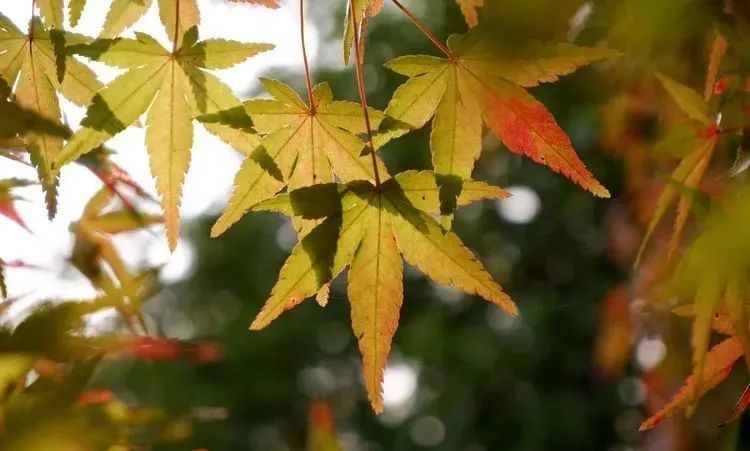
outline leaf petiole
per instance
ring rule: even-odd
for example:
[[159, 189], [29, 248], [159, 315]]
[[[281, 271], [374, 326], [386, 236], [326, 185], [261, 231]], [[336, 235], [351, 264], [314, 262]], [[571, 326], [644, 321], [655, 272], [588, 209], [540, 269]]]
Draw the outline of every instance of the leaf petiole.
[[364, 78], [362, 72], [362, 68], [363, 58], [361, 54], [361, 37], [356, 18], [356, 13], [353, 1], [350, 1], [350, 15], [352, 20], [354, 35], [355, 61], [355, 69], [359, 94], [360, 102], [362, 106], [368, 137], [374, 172], [376, 190], [380, 190], [381, 184], [375, 151], [373, 136], [366, 96], [366, 92]]
[[316, 102], [313, 93], [313, 86], [308, 61], [305, 39], [304, 9], [304, 0], [300, 0], [299, 3], [300, 27], [301, 43], [304, 65], [305, 78], [309, 102], [310, 108], [310, 112], [314, 114], [316, 110]]
[[392, 0], [393, 2], [415, 26], [438, 48], [451, 60], [455, 57], [452, 53], [431, 30], [410, 11], [398, 0]]

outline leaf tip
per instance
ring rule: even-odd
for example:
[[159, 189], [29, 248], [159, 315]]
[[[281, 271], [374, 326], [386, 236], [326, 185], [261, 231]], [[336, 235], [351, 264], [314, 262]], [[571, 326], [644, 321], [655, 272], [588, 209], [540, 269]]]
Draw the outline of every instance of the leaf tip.
[[212, 227], [210, 231], [210, 237], [213, 238], [217, 238], [225, 232], [225, 228], [220, 225], [218, 221], [212, 226]]
[[607, 199], [611, 198], [611, 194], [608, 189], [601, 185], [597, 183], [597, 185], [591, 189], [591, 192], [597, 197]]
[[249, 327], [249, 330], [254, 331], [259, 331], [263, 329], [268, 325], [270, 321], [263, 317], [263, 312], [260, 312], [255, 318], [252, 322]]

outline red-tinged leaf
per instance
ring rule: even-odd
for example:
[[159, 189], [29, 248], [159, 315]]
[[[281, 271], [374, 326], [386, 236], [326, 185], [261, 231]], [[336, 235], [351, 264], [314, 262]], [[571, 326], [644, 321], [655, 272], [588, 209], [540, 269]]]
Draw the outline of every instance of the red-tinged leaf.
[[105, 389], [88, 389], [81, 393], [76, 401], [78, 405], [86, 406], [84, 405], [103, 404], [111, 401], [116, 397], [112, 391]]
[[721, 424], [722, 427], [740, 418], [750, 405], [750, 385], [747, 385], [742, 394], [733, 408], [733, 412], [731, 416]]
[[2, 215], [14, 222], [26, 230], [30, 233], [32, 233], [18, 213], [15, 207], [15, 202], [20, 198], [13, 193], [14, 189], [33, 185], [35, 183], [30, 181], [16, 178], [8, 179], [0, 180], [0, 215]]
[[[721, 313], [716, 313], [711, 324], [711, 328], [715, 331], [724, 335], [733, 335], [735, 332], [733, 327], [731, 318]], [[691, 318], [695, 318], [695, 310], [693, 304], [683, 304], [672, 309], [672, 313], [678, 316]]]
[[322, 400], [314, 401], [310, 404], [308, 416], [309, 420], [309, 425], [307, 451], [341, 451], [342, 449], [337, 437], [335, 426], [334, 413], [329, 403]]
[[726, 76], [721, 78], [716, 81], [713, 87], [713, 95], [720, 95], [724, 93], [729, 86], [733, 78]]
[[547, 165], [551, 169], [564, 175], [599, 197], [610, 197], [608, 190], [598, 182], [578, 157], [568, 137], [556, 122], [552, 114], [538, 101], [521, 88], [506, 82], [498, 81], [491, 89], [484, 89], [481, 98], [485, 120], [492, 132], [513, 152], [524, 155], [539, 163]]
[[596, 342], [596, 348], [595, 361], [598, 368], [605, 376], [615, 376], [621, 374], [631, 355], [632, 347], [632, 323], [630, 311], [630, 304], [631, 296], [628, 285], [619, 285], [606, 295], [601, 304], [601, 309], [599, 315], [599, 332]]
[[32, 232], [18, 213], [16, 209], [12, 200], [0, 202], [0, 214], [4, 216], [17, 224], [26, 230], [30, 233]]
[[[708, 163], [706, 155], [709, 161], [715, 145], [715, 138], [711, 141], [706, 140], [699, 143], [699, 147], [692, 150], [680, 162], [671, 175], [670, 181], [664, 188], [660, 194], [652, 217], [649, 223], [635, 259], [634, 267], [639, 266], [647, 245], [664, 217], [675, 201], [683, 198], [676, 187], [686, 185], [689, 178], [694, 175], [693, 179], [705, 172], [705, 167]], [[683, 205], [682, 217], [677, 218], [673, 235], [681, 232], [682, 225], [678, 226], [679, 222], [686, 220], [687, 205]]]
[[231, 2], [236, 3], [240, 3], [258, 5], [266, 7], [272, 9], [276, 9], [280, 7], [280, 6], [276, 0], [228, 0]]
[[200, 363], [212, 362], [220, 359], [222, 355], [222, 351], [221, 347], [217, 342], [211, 341], [205, 341], [194, 343], [183, 343], [179, 341], [171, 339], [149, 337], [128, 337], [121, 340], [116, 352], [120, 356], [131, 356], [142, 360], [151, 361], [164, 361], [184, 359]]
[[183, 356], [183, 348], [179, 343], [173, 340], [149, 337], [133, 337], [122, 340], [121, 347], [121, 354], [133, 356], [140, 359], [149, 361], [176, 360]]
[[722, 33], [717, 33], [717, 34], [712, 44], [709, 59], [707, 70], [706, 81], [704, 91], [704, 100], [706, 101], [710, 100], [712, 93], [714, 93], [714, 87], [721, 62], [726, 52], [728, 44]]
[[729, 375], [734, 364], [743, 354], [742, 345], [738, 339], [731, 337], [713, 347], [706, 356], [701, 382], [697, 385], [695, 373], [688, 377], [678, 391], [667, 404], [655, 414], [644, 421], [638, 430], [643, 431], [653, 428], [665, 419], [671, 416], [679, 409], [687, 406], [693, 400], [692, 395], [696, 391], [699, 397], [715, 387]]
[[[685, 179], [683, 188], [690, 190], [696, 190], [702, 180], [711, 160], [717, 142], [716, 133], [716, 127], [709, 127], [710, 131], [702, 155], [695, 166]], [[693, 203], [693, 199], [686, 195], [682, 194], [677, 206], [677, 215], [674, 223], [673, 232], [668, 247], [668, 257], [672, 257], [679, 243]]]

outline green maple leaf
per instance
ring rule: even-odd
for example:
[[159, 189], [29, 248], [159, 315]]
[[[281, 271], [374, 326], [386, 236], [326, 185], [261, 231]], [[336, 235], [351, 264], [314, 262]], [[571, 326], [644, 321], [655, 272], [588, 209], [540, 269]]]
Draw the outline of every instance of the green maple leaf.
[[[352, 314], [352, 327], [363, 357], [365, 383], [371, 404], [376, 412], [382, 412], [381, 387], [384, 369], [398, 323], [399, 313], [403, 298], [403, 258], [437, 283], [453, 286], [467, 293], [479, 295], [514, 315], [518, 312], [514, 303], [455, 234], [442, 228], [429, 214], [439, 211], [439, 192], [433, 172], [406, 171], [387, 181], [378, 190], [370, 182], [360, 181], [347, 184], [321, 184], [285, 193], [258, 205], [253, 209], [275, 211], [306, 220], [323, 221], [301, 239], [281, 269], [278, 280], [263, 308], [250, 326], [254, 331], [265, 327], [282, 313], [315, 294], [348, 266], [348, 293]], [[483, 198], [499, 198], [508, 195], [503, 190], [471, 180], [457, 203], [461, 206]]]
[[[184, 178], [189, 166], [192, 143], [192, 119], [202, 120], [205, 128], [237, 149], [248, 153], [257, 147], [259, 139], [251, 128], [250, 118], [243, 112], [240, 102], [229, 88], [207, 70], [228, 68], [256, 54], [273, 48], [271, 44], [248, 44], [220, 39], [198, 41], [197, 30], [194, 26], [178, 41], [183, 44], [171, 53], [146, 34], [136, 33], [136, 39], [101, 39], [86, 45], [72, 47], [71, 51], [107, 64], [129, 69], [96, 94], [79, 129], [71, 138], [57, 159], [59, 167], [95, 149], [115, 135], [136, 122], [140, 116], [148, 110], [146, 129], [146, 144], [149, 154], [152, 173], [156, 179], [158, 192], [162, 196], [169, 246], [174, 250], [179, 234], [179, 208]], [[179, 29], [191, 23], [192, 13], [186, 18], [181, 17], [185, 9], [181, 6], [180, 17], [163, 21], [166, 29]], [[204, 119], [218, 117], [222, 120], [214, 122]], [[221, 122], [232, 122], [232, 126]]]
[[[371, 156], [362, 154], [366, 144], [354, 134], [365, 132], [365, 123], [361, 106], [355, 102], [334, 101], [329, 85], [324, 83], [317, 86], [313, 93], [315, 108], [308, 106], [291, 87], [273, 79], [262, 79], [265, 88], [273, 98], [269, 100], [248, 100], [244, 105], [257, 131], [265, 135], [259, 146], [244, 162], [235, 179], [235, 187], [227, 207], [212, 229], [211, 234], [214, 238], [221, 234], [237, 221], [254, 205], [273, 196], [286, 186], [293, 189], [316, 184], [333, 182], [335, 174], [344, 181], [365, 180], [374, 181], [374, 171]], [[370, 109], [371, 120], [376, 128], [383, 117], [383, 113]], [[386, 179], [387, 173], [385, 166], [378, 160], [379, 174]]]
[[50, 28], [54, 28], [60, 30], [63, 28], [63, 0], [37, 0], [36, 5], [39, 9], [40, 14], [44, 22], [45, 27]]
[[[28, 150], [26, 144], [20, 137], [26, 135], [29, 131], [43, 132], [50, 135], [62, 137], [68, 136], [69, 130], [57, 121], [48, 120], [40, 116], [32, 111], [22, 107], [12, 96], [12, 92], [6, 81], [0, 77], [0, 115], [3, 119], [0, 125], [0, 147], [7, 145], [8, 148], [15, 148]], [[1, 155], [11, 158], [8, 154], [2, 153]]]
[[[345, 17], [343, 43], [343, 52], [345, 64], [349, 63], [351, 56], [351, 52], [354, 41], [354, 30], [355, 24], [362, 30], [359, 34], [364, 34], [364, 31], [370, 18], [378, 14], [383, 6], [383, 0], [348, 0]], [[353, 7], [355, 16], [353, 21], [351, 15]]]
[[513, 152], [524, 155], [568, 177], [597, 196], [608, 197], [609, 193], [587, 169], [575, 152], [568, 137], [545, 107], [524, 89], [545, 82], [554, 82], [559, 77], [593, 61], [614, 57], [617, 53], [608, 49], [579, 47], [571, 44], [546, 44], [531, 42], [506, 49], [479, 26], [466, 34], [450, 36], [446, 50], [453, 56], [447, 59], [421, 55], [398, 57], [385, 65], [392, 70], [411, 78], [395, 92], [385, 114], [396, 122], [388, 127], [414, 129], [420, 128], [433, 118], [430, 142], [434, 169], [441, 179], [459, 181], [470, 177], [476, 160], [481, 153], [483, 124]]
[[[663, 298], [692, 299], [693, 323], [691, 342], [693, 350], [693, 371], [696, 381], [689, 398], [690, 404], [693, 404], [705, 379], [706, 360], [711, 338], [711, 328], [716, 319], [717, 312], [726, 317], [743, 350], [750, 351], [750, 339], [747, 328], [749, 314], [746, 300], [747, 286], [746, 279], [750, 264], [750, 240], [744, 230], [750, 219], [750, 209], [747, 202], [750, 197], [750, 184], [742, 182], [732, 188], [721, 205], [713, 205], [702, 224], [700, 233], [687, 247], [664, 290]], [[746, 354], [746, 363], [750, 368], [750, 354]]]
[[636, 257], [635, 266], [639, 265], [646, 248], [657, 228], [673, 204], [677, 202], [677, 212], [668, 248], [669, 257], [673, 255], [678, 245], [692, 206], [692, 197], [683, 191], [694, 192], [702, 180], [708, 168], [721, 135], [710, 119], [710, 107], [696, 91], [662, 74], [657, 72], [656, 77], [677, 105], [691, 120], [686, 131], [680, 127], [658, 144], [654, 152], [670, 153], [667, 149], [678, 145], [681, 152], [686, 154], [670, 175], [670, 181], [660, 193], [653, 216], [648, 225]]
[[58, 92], [76, 105], [87, 106], [101, 86], [95, 75], [88, 67], [62, 51], [65, 45], [83, 43], [89, 39], [79, 35], [63, 31], [57, 19], [54, 2], [43, 2], [38, 4], [45, 15], [45, 21], [56, 28], [46, 28], [38, 18], [32, 18], [29, 33], [23, 33], [7, 18], [0, 14], [0, 77], [7, 86], [15, 86], [14, 95], [16, 104], [37, 119], [37, 123], [27, 129], [23, 137], [31, 155], [31, 160], [37, 169], [42, 187], [45, 192], [49, 216], [53, 217], [56, 210], [56, 192], [59, 172], [53, 162], [59, 155], [63, 146], [61, 111], [56, 93]]
[[105, 293], [126, 318], [136, 315], [140, 307], [140, 296], [142, 280], [134, 276], [120, 256], [110, 238], [114, 235], [141, 230], [163, 222], [162, 216], [144, 214], [132, 208], [111, 209], [116, 193], [108, 187], [103, 187], [89, 200], [79, 220], [71, 224], [70, 229], [75, 239], [70, 259], [73, 266], [85, 276], [95, 288]]
[[[98, 38], [114, 38], [138, 21], [148, 10], [152, 5], [154, 0], [112, 0], [101, 31]], [[159, 9], [162, 20], [168, 28], [167, 32], [172, 41], [175, 37], [175, 26], [177, 26], [178, 41], [186, 31], [199, 24], [200, 14], [195, 0], [158, 0]], [[71, 0], [69, 4], [69, 13], [71, 26], [77, 25], [88, 0]], [[180, 17], [177, 24], [171, 20], [179, 11]], [[179, 2], [179, 8], [176, 7]]]

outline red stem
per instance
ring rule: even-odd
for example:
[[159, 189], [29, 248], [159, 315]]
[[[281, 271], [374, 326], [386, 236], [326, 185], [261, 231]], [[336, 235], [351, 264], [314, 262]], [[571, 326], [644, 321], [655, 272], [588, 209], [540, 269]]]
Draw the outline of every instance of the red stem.
[[398, 0], [392, 0], [393, 2], [405, 15], [428, 39], [450, 59], [454, 57], [452, 53], [430, 29], [422, 22]]
[[360, 100], [362, 106], [369, 142], [370, 150], [374, 171], [376, 189], [380, 189], [381, 184], [375, 151], [373, 136], [370, 120], [366, 97], [365, 81], [362, 72], [362, 68], [363, 58], [361, 54], [360, 41], [361, 37], [356, 18], [356, 13], [353, 1], [350, 1], [350, 13], [352, 20], [354, 35], [355, 59], [355, 68]]
[[316, 112], [316, 105], [313, 93], [313, 86], [308, 61], [305, 39], [304, 10], [304, 0], [300, 0], [299, 4], [300, 26], [301, 44], [304, 63], [305, 78], [309, 102], [311, 114]]

